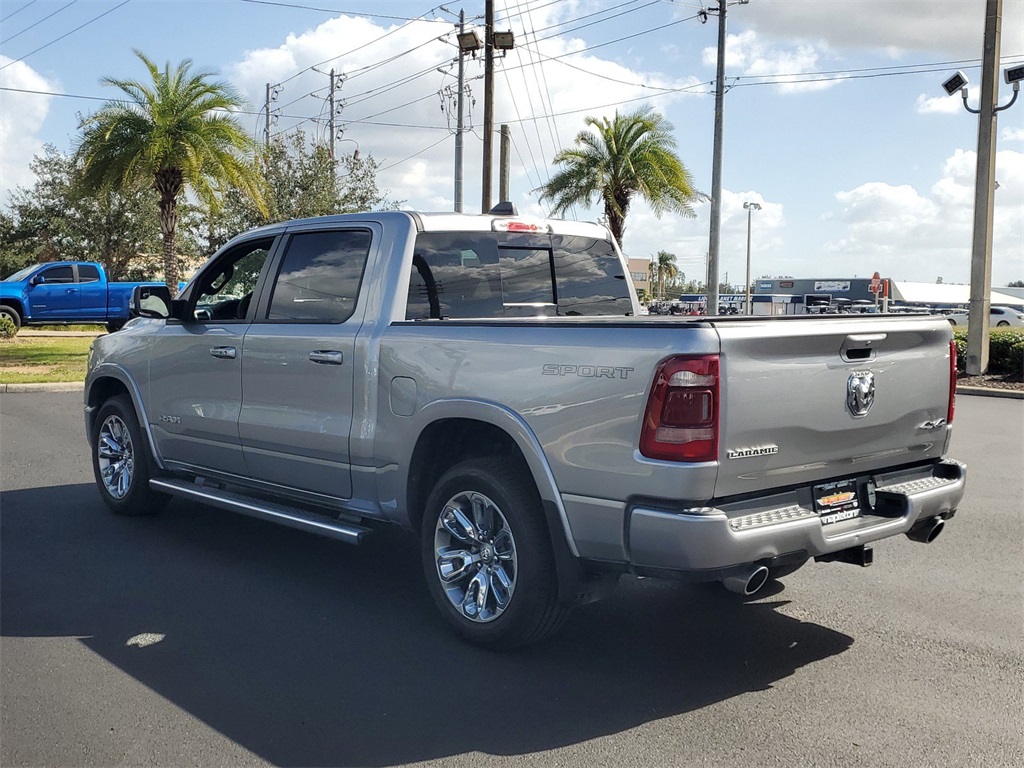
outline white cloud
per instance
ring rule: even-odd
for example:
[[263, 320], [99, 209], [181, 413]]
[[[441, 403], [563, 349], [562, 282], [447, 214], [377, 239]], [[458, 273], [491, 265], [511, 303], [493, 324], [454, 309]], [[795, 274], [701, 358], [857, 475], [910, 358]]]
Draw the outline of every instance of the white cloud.
[[1005, 127], [1000, 132], [1000, 141], [1024, 141], [1024, 128], [1016, 127]]
[[[2, 97], [3, 107], [0, 111], [0, 204], [6, 204], [9, 194], [15, 187], [32, 185], [34, 176], [29, 167], [31, 160], [42, 148], [43, 143], [37, 136], [47, 115], [52, 97], [36, 94], [4, 91]], [[53, 91], [56, 87], [23, 62], [12, 63], [9, 57], [0, 54], [0, 87], [31, 91]]]
[[[807, 2], [803, 0], [772, 0], [772, 2], [756, 2], [728, 12], [733, 24], [741, 23], [756, 27], [764, 38], [774, 40], [808, 39], [825, 41], [835, 49], [882, 50], [895, 59], [902, 52], [935, 52], [956, 59], [981, 57], [986, 0], [902, 3], [885, 0], [829, 0], [825, 2]], [[1005, 56], [1024, 54], [1024, 3], [1006, 1], [1003, 5], [1001, 53]]]
[[[942, 175], [925, 194], [910, 186], [871, 182], [836, 194], [841, 210], [832, 220], [839, 231], [837, 237], [824, 248], [832, 256], [880, 270], [896, 278], [919, 279], [941, 275], [950, 280], [966, 282], [969, 278], [973, 225], [975, 164], [977, 155], [972, 151], [958, 150], [945, 161]], [[1000, 283], [1019, 278], [1022, 268], [1021, 249], [1024, 238], [1024, 153], [1006, 150], [997, 153], [995, 174], [1001, 185], [996, 193], [993, 232], [993, 280]]]
[[[727, 76], [734, 77], [739, 70], [744, 77], [769, 78], [776, 83], [779, 93], [792, 93], [823, 90], [838, 85], [839, 80], [812, 80], [806, 78], [806, 73], [818, 72], [820, 51], [813, 45], [805, 43], [798, 44], [793, 48], [785, 49], [766, 43], [751, 29], [738, 34], [727, 35], [725, 63]], [[702, 61], [706, 66], [715, 67], [717, 60], [717, 47], [709, 47], [702, 50]]]
[[916, 103], [916, 111], [920, 114], [953, 114], [963, 111], [962, 100], [959, 96], [946, 96], [928, 97], [924, 94], [919, 94]]

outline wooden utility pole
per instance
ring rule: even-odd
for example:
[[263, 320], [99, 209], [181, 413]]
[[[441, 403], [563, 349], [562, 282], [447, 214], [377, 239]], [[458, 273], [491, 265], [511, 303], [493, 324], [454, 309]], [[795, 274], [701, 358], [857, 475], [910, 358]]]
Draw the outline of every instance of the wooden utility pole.
[[502, 124], [500, 130], [500, 158], [499, 181], [499, 202], [510, 200], [510, 192], [509, 188], [510, 182], [510, 127], [506, 124]]

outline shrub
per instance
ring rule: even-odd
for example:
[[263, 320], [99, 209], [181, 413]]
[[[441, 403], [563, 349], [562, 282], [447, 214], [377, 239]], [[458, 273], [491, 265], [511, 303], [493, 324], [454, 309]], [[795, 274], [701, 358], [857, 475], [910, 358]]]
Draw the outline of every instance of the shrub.
[[[1012, 376], [1017, 379], [1024, 378], [1024, 330], [1015, 328], [991, 329], [989, 340], [989, 372], [995, 374], [1003, 374]], [[958, 327], [953, 331], [957, 349], [957, 366], [959, 371], [964, 372], [967, 353], [967, 329]]]
[[5, 316], [0, 316], [0, 338], [12, 338], [18, 333], [18, 328], [11, 319]]

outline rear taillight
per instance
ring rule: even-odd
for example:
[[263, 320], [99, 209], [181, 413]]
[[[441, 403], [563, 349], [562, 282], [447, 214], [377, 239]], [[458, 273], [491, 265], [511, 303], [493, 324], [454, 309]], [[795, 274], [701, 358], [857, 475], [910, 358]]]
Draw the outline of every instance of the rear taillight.
[[716, 354], [696, 357], [673, 357], [662, 363], [657, 370], [644, 417], [640, 440], [640, 453], [648, 458], [684, 462], [716, 461], [718, 454], [719, 413], [720, 397], [719, 358]]
[[948, 402], [947, 415], [946, 420], [947, 424], [951, 424], [954, 418], [957, 374], [957, 353], [955, 340], [950, 340], [949, 345], [949, 349], [950, 353], [949, 357], [950, 361]]

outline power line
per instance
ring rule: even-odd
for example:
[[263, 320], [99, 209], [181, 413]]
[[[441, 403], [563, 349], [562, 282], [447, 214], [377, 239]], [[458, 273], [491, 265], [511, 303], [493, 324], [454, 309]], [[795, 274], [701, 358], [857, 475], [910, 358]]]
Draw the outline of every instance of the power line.
[[[405, 29], [409, 25], [395, 26], [395, 28], [364, 44], [345, 52], [329, 58], [305, 68], [282, 80], [278, 85], [282, 85], [297, 77], [305, 72], [328, 63], [335, 61], [344, 56], [349, 55], [363, 49], [380, 42], [382, 40]], [[419, 17], [409, 21], [416, 21], [423, 20], [426, 15], [440, 8], [440, 6], [436, 6], [427, 11]], [[256, 2], [256, 0], [244, 0], [247, 1]]]
[[[638, 11], [643, 9], [660, 3], [660, 0], [650, 0], [650, 1], [638, 7], [625, 10], [610, 16], [567, 29], [561, 31], [556, 35], [550, 35], [541, 39], [549, 39], [555, 36], [560, 36], [602, 23], [621, 16]], [[627, 5], [635, 4], [639, 0], [631, 0], [615, 6], [574, 18], [568, 21], [555, 24], [536, 30], [536, 32], [542, 32], [568, 25], [589, 17], [609, 12]]]
[[83, 23], [66, 33], [22, 56], [7, 63], [0, 67], [0, 71], [14, 64], [19, 62], [32, 55], [54, 44], [109, 14], [127, 4], [130, 0], [123, 0], [123, 2]]
[[0, 44], [5, 44], [27, 31], [31, 29], [78, 2], [80, 0], [71, 0], [70, 2], [53, 12], [18, 32], [0, 41]]
[[446, 135], [442, 137], [442, 138], [417, 152], [403, 159], [390, 164], [378, 167], [376, 171], [384, 171], [395, 167], [424, 153], [440, 144], [451, 137], [446, 128]]
[[638, 83], [621, 80], [607, 75], [599, 74], [568, 62], [562, 58], [549, 56], [532, 47], [529, 43], [522, 46], [536, 54], [536, 55], [549, 61], [554, 61], [577, 71], [617, 83], [630, 86], [667, 92], [671, 92], [677, 89], [663, 86], [656, 86], [644, 83]]
[[277, 2], [273, 2], [270, 0], [240, 0], [243, 2], [253, 4], [303, 10], [308, 10], [339, 15], [359, 16], [402, 21], [412, 21], [419, 20], [423, 16], [415, 18], [362, 12], [348, 11], [337, 9], [329, 9], [293, 3]]
[[32, 0], [21, 7], [13, 11], [2, 19], [5, 22], [15, 15], [26, 9], [34, 4], [38, 0]]

